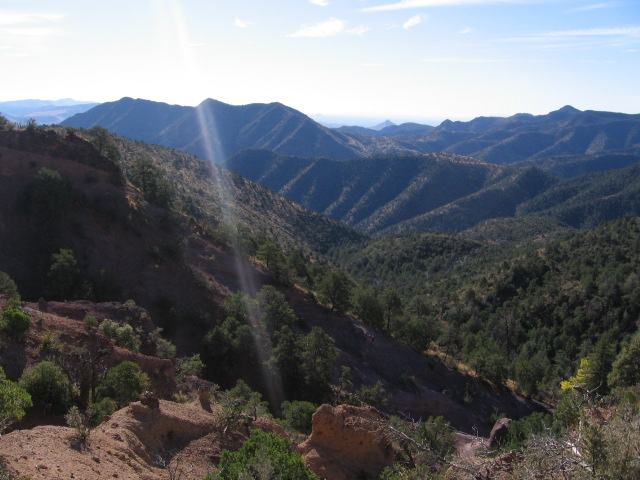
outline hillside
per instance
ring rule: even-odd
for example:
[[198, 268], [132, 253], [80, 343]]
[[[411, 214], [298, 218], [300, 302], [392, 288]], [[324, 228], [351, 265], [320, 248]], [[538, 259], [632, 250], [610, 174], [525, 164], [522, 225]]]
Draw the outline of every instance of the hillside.
[[577, 228], [594, 228], [602, 222], [629, 215], [638, 215], [640, 211], [640, 163], [635, 163], [623, 169], [596, 173], [592, 173], [559, 182], [544, 192], [519, 206], [517, 212], [518, 216], [534, 215], [550, 217]]
[[[228, 386], [241, 377], [263, 392], [276, 411], [283, 399], [269, 389], [273, 373], [267, 375], [263, 367], [267, 360], [273, 364], [280, 336], [268, 334], [274, 350], [256, 348], [266, 342], [265, 331], [252, 332], [249, 310], [243, 310], [243, 290], [253, 296], [273, 284], [282, 293], [272, 294], [275, 301], [291, 306], [293, 313], [285, 315], [300, 342], [308, 335], [327, 332], [337, 354], [325, 376], [298, 395], [310, 395], [326, 382], [335, 383], [342, 366], [350, 366], [356, 388], [381, 382], [388, 394], [389, 411], [405, 411], [420, 416], [437, 411], [461, 430], [488, 432], [490, 413], [495, 407], [519, 417], [535, 406], [508, 392], [496, 392], [479, 381], [393, 339], [368, 329], [352, 318], [335, 313], [249, 254], [269, 243], [269, 238], [243, 234], [234, 240], [223, 228], [224, 213], [215, 225], [190, 218], [157, 203], [166, 197], [154, 197], [151, 185], [162, 185], [163, 176], [156, 169], [154, 183], [144, 184], [127, 162], [140, 151], [125, 149], [143, 146], [120, 139], [122, 164], [100, 155], [96, 146], [77, 135], [36, 128], [24, 131], [0, 132], [2, 199], [0, 213], [3, 220], [0, 269], [14, 279], [22, 296], [29, 300], [78, 300], [121, 302], [129, 300], [146, 310], [156, 326], [162, 327], [181, 355], [202, 354], [207, 378]], [[263, 187], [254, 187], [245, 192], [247, 219], [252, 201], [270, 211], [294, 215], [296, 209], [271, 208]], [[166, 168], [165, 162], [185, 165], [194, 158], [153, 146], [155, 168]], [[180, 197], [186, 188], [177, 168], [172, 176], [177, 194], [176, 206], [190, 199]], [[18, 352], [25, 366], [42, 358], [45, 352], [35, 349], [34, 358]], [[244, 179], [228, 176], [238, 192], [251, 184]], [[330, 276], [316, 261], [314, 285], [320, 285], [323, 275]], [[80, 321], [86, 313], [76, 312], [70, 302], [65, 315]], [[464, 401], [464, 390], [474, 384], [476, 400]], [[276, 225], [296, 225], [295, 217], [271, 223], [276, 234]], [[411, 389], [399, 382], [398, 374], [413, 378]], [[292, 385], [292, 393], [311, 380], [301, 377]], [[211, 181], [213, 192], [222, 185], [214, 169]], [[304, 209], [299, 209], [300, 232], [306, 228]], [[35, 342], [43, 336], [42, 325], [32, 330]], [[325, 221], [322, 234], [325, 243], [332, 222]], [[261, 210], [251, 210], [253, 216], [259, 226]], [[20, 349], [20, 344], [8, 343], [3, 348]], [[283, 382], [292, 382], [283, 372]], [[287, 365], [297, 364], [286, 357]]]
[[471, 228], [486, 220], [530, 216], [543, 216], [576, 228], [592, 228], [601, 222], [640, 212], [637, 163], [622, 169], [591, 173], [572, 178], [558, 179], [535, 167], [498, 165], [479, 161], [469, 157], [441, 153], [418, 156], [382, 156], [344, 161], [283, 156], [264, 151], [243, 151], [226, 162], [228, 168], [269, 187], [288, 198], [360, 230], [370, 233], [399, 233], [409, 231], [458, 232]]
[[484, 219], [514, 216], [520, 203], [533, 198], [558, 181], [536, 168], [512, 168], [485, 163], [470, 158], [447, 154], [433, 154], [421, 156], [391, 157], [382, 156], [366, 159], [343, 161], [280, 156], [268, 152], [245, 151], [229, 160], [226, 166], [250, 179], [268, 186], [290, 199], [354, 227], [372, 233], [389, 233], [407, 231], [427, 231], [448, 232], [466, 230]]
[[[518, 201], [533, 196], [552, 180], [541, 173], [518, 179], [508, 168], [478, 161], [468, 157], [445, 154], [435, 154], [420, 156], [382, 156], [346, 161], [340, 161], [323, 158], [314, 159], [284, 156], [262, 151], [245, 151], [230, 159], [226, 164], [228, 168], [271, 188], [288, 198], [335, 219], [368, 232], [379, 232], [395, 229], [403, 229], [402, 225], [416, 221], [427, 212], [437, 211], [458, 200], [486, 191], [494, 184], [498, 192], [503, 192], [503, 183], [517, 185], [518, 193], [512, 200], [500, 194], [474, 210], [477, 221], [494, 216], [506, 216], [509, 210], [514, 211]], [[460, 230], [468, 227], [470, 220], [463, 224], [442, 226], [443, 230]], [[441, 211], [438, 218], [446, 219], [449, 213]]]
[[364, 236], [350, 228], [280, 196], [268, 188], [248, 180], [217, 165], [212, 165], [207, 161], [174, 149], [138, 142], [122, 137], [114, 136], [113, 141], [117, 146], [123, 171], [133, 176], [137, 163], [142, 158], [147, 159], [163, 171], [167, 179], [171, 179], [174, 206], [199, 221], [204, 221], [212, 224], [233, 227], [239, 222], [255, 234], [266, 234], [288, 248], [302, 248], [309, 251], [323, 252], [335, 245], [360, 241]]

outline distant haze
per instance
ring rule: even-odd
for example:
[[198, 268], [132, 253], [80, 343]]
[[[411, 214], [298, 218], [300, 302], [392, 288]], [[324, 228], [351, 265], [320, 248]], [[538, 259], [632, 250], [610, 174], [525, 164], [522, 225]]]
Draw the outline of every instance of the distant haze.
[[448, 119], [453, 120], [470, 120], [470, 118], [458, 117], [369, 117], [349, 116], [314, 114], [309, 114], [310, 117], [319, 123], [330, 128], [337, 128], [343, 126], [358, 126], [370, 128], [380, 124], [388, 119], [397, 125], [409, 122], [413, 122], [427, 125], [436, 126]]

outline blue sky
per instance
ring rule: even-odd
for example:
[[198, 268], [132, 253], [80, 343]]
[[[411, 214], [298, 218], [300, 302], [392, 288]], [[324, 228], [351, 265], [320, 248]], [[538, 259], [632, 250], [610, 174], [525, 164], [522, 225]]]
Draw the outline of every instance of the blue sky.
[[0, 0], [0, 101], [34, 98], [45, 99], [71, 98], [103, 102], [127, 96], [185, 105], [196, 105], [207, 97], [233, 104], [278, 101], [311, 115], [371, 117], [396, 121], [462, 119], [483, 115], [510, 115], [520, 112], [542, 114], [569, 104], [575, 108], [640, 113], [640, 2], [636, 0], [162, 0], [114, 0], [98, 2], [90, 0]]

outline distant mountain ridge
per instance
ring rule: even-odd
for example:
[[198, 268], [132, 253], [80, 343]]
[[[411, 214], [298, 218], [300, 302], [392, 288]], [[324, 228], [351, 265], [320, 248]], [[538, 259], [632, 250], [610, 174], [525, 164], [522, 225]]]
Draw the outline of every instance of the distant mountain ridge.
[[75, 114], [84, 112], [98, 105], [98, 103], [92, 102], [84, 102], [67, 98], [58, 100], [43, 100], [33, 99], [12, 101], [0, 102], [0, 114], [9, 120], [13, 122], [25, 123], [32, 118], [39, 124], [54, 124], [59, 123]]
[[245, 148], [260, 148], [291, 155], [318, 155], [341, 159], [365, 156], [382, 150], [397, 153], [413, 151], [395, 144], [385, 146], [385, 142], [365, 141], [322, 126], [297, 110], [278, 103], [233, 106], [209, 98], [196, 107], [186, 107], [126, 97], [115, 102], [108, 102], [66, 120], [61, 125], [82, 128], [89, 128], [99, 125], [117, 134], [138, 140], [178, 149], [211, 161], [221, 162]]
[[593, 154], [616, 151], [632, 151], [637, 154], [640, 152], [640, 115], [591, 111], [580, 111], [568, 105], [546, 115], [517, 114], [508, 118], [492, 117], [479, 117], [468, 122], [456, 122], [446, 121], [429, 133], [411, 142], [416, 147], [426, 151], [437, 150], [472, 156], [493, 163], [511, 163], [560, 155]]
[[[212, 161], [222, 162], [244, 149], [265, 149], [284, 155], [307, 157], [325, 157], [343, 160], [379, 154], [415, 155], [425, 153], [444, 152], [473, 157], [494, 164], [527, 163], [550, 169], [567, 177], [589, 172], [609, 169], [606, 154], [621, 154], [612, 168], [620, 168], [640, 160], [640, 115], [578, 110], [568, 105], [545, 115], [518, 114], [508, 117], [479, 117], [467, 122], [446, 120], [436, 127], [411, 123], [394, 125], [387, 121], [373, 128], [357, 127], [326, 128], [299, 111], [278, 103], [233, 106], [209, 98], [196, 107], [186, 107], [126, 97], [115, 102], [104, 103], [64, 121], [62, 125], [85, 128], [100, 125], [118, 134], [134, 139], [179, 149]], [[562, 167], [566, 160], [572, 166]]]

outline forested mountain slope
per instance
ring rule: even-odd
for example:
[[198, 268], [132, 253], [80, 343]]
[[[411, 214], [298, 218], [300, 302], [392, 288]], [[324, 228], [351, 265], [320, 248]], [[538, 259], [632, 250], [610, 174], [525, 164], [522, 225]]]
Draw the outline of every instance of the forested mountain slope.
[[478, 161], [473, 158], [447, 154], [434, 154], [418, 156], [381, 156], [343, 161], [320, 158], [314, 159], [284, 156], [264, 151], [245, 151], [228, 160], [227, 167], [252, 180], [268, 186], [286, 197], [335, 219], [367, 232], [377, 232], [415, 230], [454, 231], [465, 229], [486, 218], [513, 215], [518, 204], [534, 196], [556, 181], [538, 169], [514, 169]]
[[640, 214], [640, 163], [636, 163], [622, 169], [587, 174], [557, 183], [541, 194], [521, 204], [517, 210], [517, 216], [536, 215], [551, 217], [577, 228], [594, 228], [602, 222], [614, 219], [630, 214], [636, 215]]
[[479, 161], [473, 158], [441, 153], [416, 156], [381, 156], [343, 161], [324, 158], [308, 158], [285, 156], [266, 151], [246, 150], [231, 158], [225, 165], [247, 178], [265, 185], [292, 200], [363, 231], [371, 233], [397, 233], [411, 231], [457, 232], [471, 228], [486, 220], [530, 216], [543, 216], [576, 228], [593, 227], [601, 222], [640, 212], [639, 164], [633, 164], [623, 169], [592, 173], [569, 179], [558, 179], [535, 167], [498, 165]]
[[[592, 230], [575, 233], [551, 242], [509, 244], [490, 246], [462, 237], [415, 233], [370, 240], [360, 247], [351, 246], [334, 252], [334, 260], [345, 267], [354, 278], [383, 290], [393, 288], [405, 295], [404, 308], [388, 326], [396, 334], [419, 346], [434, 342], [447, 353], [462, 359], [482, 375], [499, 383], [509, 378], [515, 380], [523, 391], [534, 392], [539, 388], [553, 388], [559, 380], [571, 376], [579, 360], [596, 352], [605, 356], [604, 376], [610, 370], [612, 360], [626, 339], [637, 330], [640, 313], [640, 264], [640, 217], [629, 216], [600, 225]], [[602, 378], [602, 392], [606, 391], [606, 379]]]

